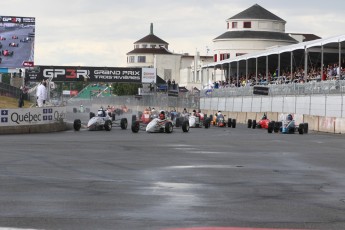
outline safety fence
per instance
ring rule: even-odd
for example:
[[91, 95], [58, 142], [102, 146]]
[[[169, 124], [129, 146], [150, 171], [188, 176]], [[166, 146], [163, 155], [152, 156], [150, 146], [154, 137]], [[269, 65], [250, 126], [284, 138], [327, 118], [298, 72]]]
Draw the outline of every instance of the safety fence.
[[[345, 93], [345, 80], [330, 80], [328, 81], [323, 81], [321, 82], [313, 81], [305, 83], [278, 84], [262, 85], [261, 86], [268, 87], [268, 91], [270, 96], [284, 95], [304, 95], [327, 94], [341, 94]], [[205, 89], [200, 92], [200, 97], [236, 97], [249, 96], [253, 95], [254, 86], [247, 86], [243, 87], [230, 87], [215, 89]]]

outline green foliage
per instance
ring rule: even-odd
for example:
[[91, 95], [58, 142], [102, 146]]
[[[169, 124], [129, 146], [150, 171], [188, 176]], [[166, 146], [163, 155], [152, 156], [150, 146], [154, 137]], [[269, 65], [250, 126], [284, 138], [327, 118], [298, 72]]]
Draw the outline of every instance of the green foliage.
[[112, 84], [113, 94], [114, 94], [118, 96], [129, 95], [134, 95], [138, 94], [138, 88], [142, 87], [141, 86], [141, 84], [127, 83], [114, 83]]
[[11, 75], [8, 73], [3, 73], [2, 76], [2, 82], [6, 84], [10, 85], [10, 83]]

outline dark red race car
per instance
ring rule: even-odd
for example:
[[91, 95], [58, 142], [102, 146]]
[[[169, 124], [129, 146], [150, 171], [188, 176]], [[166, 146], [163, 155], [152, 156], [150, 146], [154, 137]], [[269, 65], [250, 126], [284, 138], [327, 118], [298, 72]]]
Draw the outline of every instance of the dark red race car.
[[6, 38], [1, 36], [0, 35], [0, 40], [6, 40]]
[[248, 119], [247, 125], [248, 123], [248, 128], [254, 128], [252, 129], [259, 128], [268, 129], [268, 125], [270, 121], [269, 119], [268, 119], [266, 114], [264, 114], [262, 118], [262, 119], [257, 122], [256, 122], [255, 118], [254, 120], [250, 119]]
[[14, 51], [4, 50], [2, 50], [1, 54], [4, 56], [13, 56]]
[[18, 36], [14, 35], [13, 34], [12, 39], [18, 39]]

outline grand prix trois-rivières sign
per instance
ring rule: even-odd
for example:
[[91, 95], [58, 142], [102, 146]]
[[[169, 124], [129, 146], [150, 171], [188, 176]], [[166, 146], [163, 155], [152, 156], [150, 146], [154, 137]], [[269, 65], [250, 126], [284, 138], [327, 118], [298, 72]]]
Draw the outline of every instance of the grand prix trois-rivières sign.
[[137, 68], [115, 67], [91, 67], [69, 66], [36, 66], [33, 68], [26, 70], [25, 75], [26, 80], [31, 81], [43, 81], [41, 80], [49, 79], [56, 82], [61, 81], [61, 82], [72, 81], [102, 82], [135, 83], [145, 83], [156, 82], [156, 69], [152, 68]]

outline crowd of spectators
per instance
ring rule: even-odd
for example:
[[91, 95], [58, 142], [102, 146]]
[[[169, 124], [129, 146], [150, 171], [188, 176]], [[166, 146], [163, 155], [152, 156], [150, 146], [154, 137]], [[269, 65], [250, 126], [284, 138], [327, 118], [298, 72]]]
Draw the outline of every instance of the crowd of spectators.
[[259, 73], [256, 79], [255, 73], [251, 73], [247, 76], [242, 74], [238, 77], [234, 75], [224, 80], [214, 82], [212, 86], [214, 88], [240, 87], [259, 85], [278, 84], [304, 83], [308, 82], [317, 81], [317, 82], [331, 80], [345, 80], [345, 68], [339, 67], [338, 63], [336, 63], [323, 68], [323, 73], [321, 73], [321, 67], [312, 67], [308, 68], [307, 76], [305, 79], [304, 68], [300, 67], [295, 68], [294, 72], [291, 74], [289, 70], [282, 70], [279, 77], [278, 70], [275, 70], [273, 73], [269, 72], [267, 76], [266, 73]]

